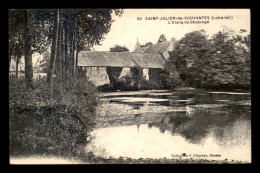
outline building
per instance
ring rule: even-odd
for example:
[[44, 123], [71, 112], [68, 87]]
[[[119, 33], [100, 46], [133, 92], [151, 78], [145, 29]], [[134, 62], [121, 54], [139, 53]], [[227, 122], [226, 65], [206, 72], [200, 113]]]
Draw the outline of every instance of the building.
[[150, 41], [144, 45], [142, 45], [138, 42], [138, 38], [133, 52], [116, 52], [94, 51], [84, 51], [79, 53], [78, 58], [78, 74], [86, 76], [88, 80], [93, 82], [97, 86], [108, 84], [113, 84], [117, 80], [125, 76], [133, 76], [133, 74], [137, 73], [137, 76], [142, 76], [144, 79], [149, 80], [158, 81], [158, 75], [162, 70], [164, 66], [165, 61], [170, 57], [169, 52], [173, 50], [175, 39], [172, 37], [171, 41], [167, 41], [159, 42], [153, 45]]
[[[15, 76], [16, 74], [16, 63], [14, 59], [12, 59], [10, 63], [9, 75], [11, 76]], [[24, 68], [23, 64], [19, 63], [21, 64], [18, 64], [18, 68], [17, 71], [18, 77], [24, 77]]]
[[158, 78], [158, 74], [163, 67], [166, 60], [159, 54], [151, 54], [140, 52], [116, 52], [94, 51], [84, 51], [79, 53], [78, 58], [78, 75], [82, 75], [86, 76], [88, 80], [93, 82], [96, 86], [113, 83], [112, 79], [113, 80], [119, 79], [126, 75], [132, 76], [134, 72], [137, 72], [139, 76], [141, 76], [147, 80], [155, 80]]
[[150, 42], [146, 43], [145, 45], [141, 45], [138, 41], [138, 38], [134, 49], [133, 52], [140, 52], [150, 54], [158, 54], [162, 55], [165, 60], [166, 60], [170, 57], [169, 52], [173, 50], [174, 46], [175, 40], [174, 38], [171, 38], [171, 41], [159, 42], [155, 44], [153, 44]]
[[[39, 62], [38, 61], [34, 64], [33, 69], [33, 78], [36, 79], [43, 78], [41, 77], [47, 76], [47, 73], [43, 73], [42, 70], [43, 69], [39, 66]], [[25, 77], [25, 68], [24, 61], [22, 58], [22, 61], [18, 64], [17, 75], [18, 73], [18, 78]], [[10, 63], [9, 76], [16, 76], [16, 63], [14, 59], [12, 59]]]

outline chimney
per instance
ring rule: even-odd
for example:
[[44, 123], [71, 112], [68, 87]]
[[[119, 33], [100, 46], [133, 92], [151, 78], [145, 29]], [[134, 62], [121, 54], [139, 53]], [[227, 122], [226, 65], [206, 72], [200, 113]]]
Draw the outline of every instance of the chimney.
[[173, 37], [171, 37], [171, 41], [172, 43], [176, 42], [176, 39]]
[[153, 43], [149, 42], [145, 44], [148, 46], [151, 46], [152, 44]]

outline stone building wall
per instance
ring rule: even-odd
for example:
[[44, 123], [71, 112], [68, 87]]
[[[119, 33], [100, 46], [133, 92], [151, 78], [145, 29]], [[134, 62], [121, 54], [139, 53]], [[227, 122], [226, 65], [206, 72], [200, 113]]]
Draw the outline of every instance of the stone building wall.
[[173, 51], [174, 48], [173, 41], [168, 48], [163, 52], [163, 57], [167, 60], [168, 60], [170, 56], [169, 52]]
[[130, 67], [124, 67], [122, 70], [120, 75], [119, 78], [122, 78], [124, 76], [133, 76], [131, 74]]
[[79, 67], [79, 75], [86, 75], [87, 79], [88, 80], [94, 83], [95, 85], [96, 86], [103, 85], [107, 83], [110, 83], [109, 76], [107, 74], [107, 70], [106, 72], [107, 67]]
[[149, 80], [149, 69], [147, 68], [143, 68], [143, 78], [147, 80]]
[[[79, 75], [83, 75], [87, 77], [87, 79], [95, 84], [95, 86], [97, 86], [111, 83], [109, 76], [107, 72], [107, 67], [79, 67]], [[162, 69], [155, 69], [143, 68], [140, 74], [144, 79], [149, 80], [158, 80], [158, 72]], [[120, 73], [119, 77], [115, 77], [119, 79], [123, 77], [124, 76], [128, 76], [126, 75], [132, 76], [131, 69], [130, 67], [124, 67]]]

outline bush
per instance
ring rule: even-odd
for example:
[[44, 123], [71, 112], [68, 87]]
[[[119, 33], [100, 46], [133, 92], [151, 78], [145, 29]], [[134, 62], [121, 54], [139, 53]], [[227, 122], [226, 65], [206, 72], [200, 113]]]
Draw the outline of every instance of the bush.
[[180, 79], [180, 75], [176, 70], [175, 68], [170, 68], [172, 69], [167, 69], [166, 71], [166, 69], [161, 71], [158, 76], [159, 76], [160, 84], [162, 89], [170, 89], [172, 90], [177, 87], [182, 86], [184, 85], [183, 81]]
[[140, 83], [140, 89], [143, 90], [148, 90], [157, 89], [161, 89], [161, 86], [159, 82], [149, 80], [143, 79], [142, 79]]
[[27, 97], [26, 90], [26, 86], [24, 78], [20, 78], [16, 79], [15, 77], [11, 76], [9, 78], [9, 105], [20, 105], [25, 104], [26, 98]]
[[128, 87], [127, 86], [126, 82], [123, 80], [118, 80], [115, 82], [115, 86], [113, 86], [117, 89], [116, 90], [124, 91], [127, 90]]
[[170, 80], [170, 76], [166, 71], [162, 71], [159, 75], [158, 74], [159, 78], [160, 89], [171, 89], [173, 88], [175, 83], [174, 82]]
[[120, 78], [121, 79], [116, 80], [116, 85], [115, 83], [116, 89], [117, 89], [121, 91], [129, 91], [133, 90], [133, 81], [131, 76], [129, 75], [127, 75]]
[[170, 78], [169, 74], [165, 71], [161, 71], [158, 75], [158, 79], [156, 80], [147, 80], [143, 78], [138, 81], [133, 81], [132, 77], [127, 75], [120, 78], [121, 79], [116, 80], [114, 86], [110, 84], [105, 84], [97, 87], [98, 90], [104, 92], [111, 92], [119, 90], [122, 91], [129, 91], [142, 90], [161, 89], [173, 89], [180, 84], [180, 81], [175, 78], [176, 77], [170, 79]]
[[46, 154], [55, 155], [70, 156], [75, 155], [77, 149], [77, 145], [84, 143], [86, 140], [87, 135], [84, 124], [80, 124], [82, 123], [75, 110], [66, 110], [66, 106], [48, 106], [36, 107], [36, 106], [13, 108], [10, 113], [9, 121], [10, 129], [10, 155], [26, 155], [39, 154], [41, 155]]
[[141, 79], [140, 88], [142, 90], [150, 90], [151, 89], [150, 82], [148, 80], [144, 79], [142, 81]]
[[116, 90], [113, 85], [109, 84], [103, 84], [105, 85], [101, 85], [97, 87], [97, 90], [103, 92], [111, 92], [116, 91]]
[[44, 154], [68, 156], [78, 156], [77, 151], [81, 145], [85, 145], [90, 132], [92, 131], [95, 125], [95, 107], [98, 103], [97, 94], [94, 84], [82, 79], [75, 81], [75, 85], [68, 86], [71, 90], [65, 90], [59, 95], [56, 93], [53, 94], [57, 97], [50, 98], [49, 92], [49, 88], [44, 80], [39, 80], [35, 82], [32, 90], [26, 92], [24, 79], [15, 80], [10, 78], [9, 83], [9, 141], [10, 145], [9, 150], [11, 155], [19, 155]]

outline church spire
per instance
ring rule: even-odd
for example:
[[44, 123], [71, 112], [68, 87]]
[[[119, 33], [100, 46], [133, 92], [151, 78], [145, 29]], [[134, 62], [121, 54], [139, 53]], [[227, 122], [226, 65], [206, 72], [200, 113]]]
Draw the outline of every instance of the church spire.
[[137, 36], [137, 41], [134, 49], [133, 52], [139, 52], [141, 47], [141, 46], [138, 41], [138, 37]]

